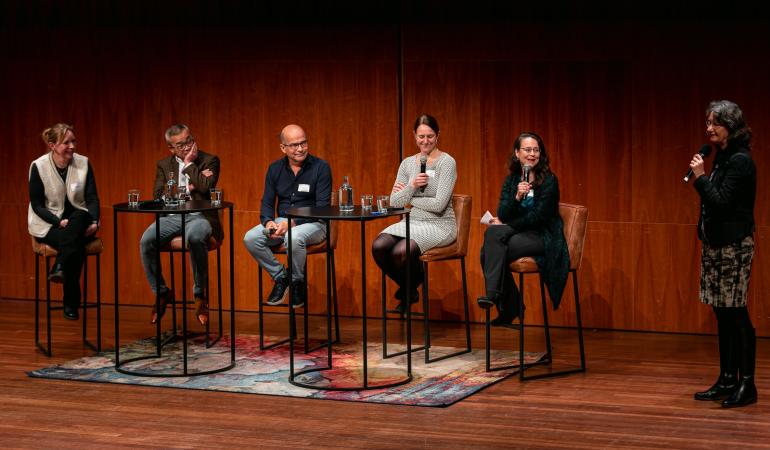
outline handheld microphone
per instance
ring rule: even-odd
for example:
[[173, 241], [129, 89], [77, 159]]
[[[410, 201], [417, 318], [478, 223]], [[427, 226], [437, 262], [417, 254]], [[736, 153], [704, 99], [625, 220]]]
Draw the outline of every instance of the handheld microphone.
[[274, 228], [270, 228], [264, 227], [266, 228], [263, 228], [262, 232], [266, 237], [270, 237], [274, 234], [275, 230]]
[[529, 174], [531, 170], [531, 166], [529, 165], [524, 165], [522, 168], [522, 181], [530, 182], [529, 181]]
[[[420, 173], [426, 173], [427, 157], [423, 154], [420, 158]], [[420, 192], [424, 192], [426, 186], [421, 186], [420, 188]]]
[[[699, 153], [703, 158], [707, 157], [711, 153], [712, 149], [711, 145], [707, 144], [704, 144], [701, 148], [699, 152]], [[691, 168], [683, 179], [683, 183], [688, 183], [693, 174], [693, 170]]]

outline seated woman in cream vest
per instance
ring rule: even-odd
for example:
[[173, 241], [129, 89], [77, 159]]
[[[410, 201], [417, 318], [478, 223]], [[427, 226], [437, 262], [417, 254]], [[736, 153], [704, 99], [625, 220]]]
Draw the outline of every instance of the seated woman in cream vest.
[[64, 284], [63, 312], [66, 319], [75, 320], [79, 319], [78, 307], [81, 296], [79, 281], [85, 257], [85, 245], [92, 240], [99, 227], [99, 202], [93, 170], [86, 156], [75, 153], [76, 143], [73, 126], [60, 123], [42, 131], [42, 137], [49, 151], [32, 162], [29, 172], [29, 187], [28, 230], [38, 241], [49, 245], [59, 252], [48, 278], [53, 282]]

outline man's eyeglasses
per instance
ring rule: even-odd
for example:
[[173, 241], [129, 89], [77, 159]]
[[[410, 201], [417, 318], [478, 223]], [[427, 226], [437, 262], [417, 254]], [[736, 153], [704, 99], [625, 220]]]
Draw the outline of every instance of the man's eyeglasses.
[[540, 149], [537, 147], [524, 147], [519, 149], [521, 151], [528, 154], [538, 154], [540, 153]]
[[305, 148], [308, 146], [308, 142], [309, 141], [305, 140], [298, 143], [286, 144], [282, 144], [283, 147], [288, 148], [295, 151], [299, 149], [300, 148]]
[[188, 148], [192, 147], [192, 145], [196, 142], [191, 134], [185, 141], [174, 144], [169, 145], [177, 150], [185, 150]]

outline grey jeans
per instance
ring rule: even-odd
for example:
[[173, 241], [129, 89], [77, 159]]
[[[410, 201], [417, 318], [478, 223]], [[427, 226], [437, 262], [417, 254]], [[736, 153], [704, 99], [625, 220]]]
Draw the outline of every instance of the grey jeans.
[[[244, 244], [251, 255], [270, 276], [274, 280], [282, 276], [285, 271], [284, 266], [277, 260], [270, 247], [276, 246], [282, 243], [288, 248], [288, 231], [283, 237], [275, 238], [265, 236], [263, 231], [265, 227], [260, 224], [248, 231], [244, 237]], [[303, 281], [305, 276], [306, 246], [322, 242], [326, 237], [326, 229], [323, 222], [313, 222], [298, 225], [292, 228], [292, 281]], [[287, 218], [276, 218], [275, 223], [285, 222]]]
[[[205, 216], [188, 214], [185, 218], [185, 236], [188, 246], [194, 281], [194, 295], [201, 296], [207, 296], [203, 288], [207, 286], [208, 274], [208, 242], [212, 232], [211, 226]], [[143, 234], [140, 243], [141, 256], [146, 276], [152, 290], [156, 295], [156, 276], [160, 276], [160, 292], [165, 293], [168, 289], [157, 261], [158, 248], [156, 244], [156, 225], [152, 222]], [[175, 214], [161, 217], [159, 221], [160, 229], [160, 240], [159, 244], [161, 247], [169, 242], [175, 237], [181, 235], [182, 228], [181, 215]]]

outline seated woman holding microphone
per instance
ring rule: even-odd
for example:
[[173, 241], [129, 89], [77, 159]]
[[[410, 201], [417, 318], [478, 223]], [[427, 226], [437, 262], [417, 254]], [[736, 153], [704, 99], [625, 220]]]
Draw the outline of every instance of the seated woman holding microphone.
[[433, 248], [448, 245], [456, 239], [457, 227], [451, 200], [457, 176], [455, 159], [437, 147], [439, 136], [439, 125], [435, 118], [424, 113], [416, 119], [413, 130], [416, 144], [419, 150], [417, 154], [409, 156], [401, 162], [391, 194], [391, 206], [401, 208], [411, 203], [410, 222], [411, 294], [407, 303], [406, 280], [405, 270], [407, 259], [406, 227], [403, 220], [384, 229], [372, 244], [372, 251], [375, 262], [399, 287], [394, 296], [400, 301], [396, 309], [404, 313], [409, 304], [418, 302], [418, 288], [423, 278], [422, 266], [419, 257], [421, 253]]
[[523, 318], [523, 311], [519, 311], [519, 293], [509, 269], [509, 263], [525, 256], [535, 258], [555, 309], [559, 305], [569, 272], [569, 255], [563, 232], [563, 224], [559, 211], [560, 194], [557, 177], [550, 170], [548, 157], [542, 138], [533, 132], [523, 132], [516, 138], [509, 164], [509, 174], [504, 181], [497, 211], [498, 216], [491, 219], [484, 236], [484, 242], [481, 251], [481, 263], [485, 279], [486, 296], [478, 298], [478, 305], [486, 310], [495, 306], [500, 314], [490, 322], [494, 326], [508, 325], [517, 317]]

